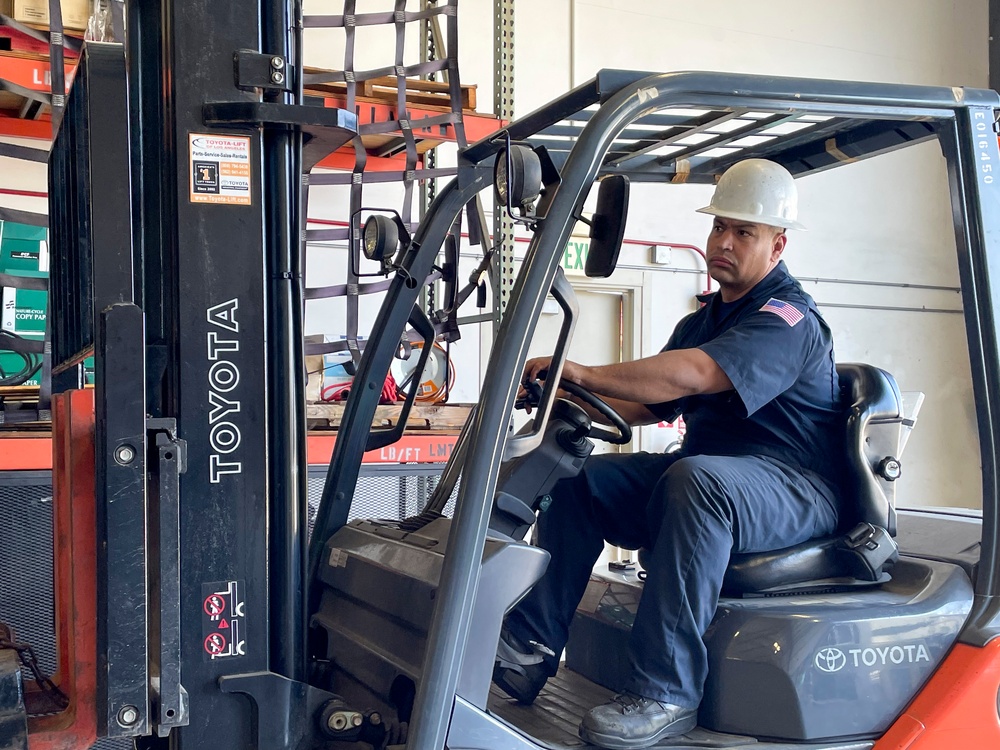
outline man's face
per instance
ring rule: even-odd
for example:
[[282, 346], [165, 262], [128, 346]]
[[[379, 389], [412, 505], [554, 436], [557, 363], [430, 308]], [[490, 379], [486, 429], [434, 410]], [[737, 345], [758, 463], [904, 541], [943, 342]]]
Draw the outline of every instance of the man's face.
[[719, 282], [724, 300], [731, 301], [741, 297], [762, 279], [778, 263], [787, 239], [782, 230], [771, 226], [720, 217], [715, 217], [707, 243], [707, 258], [708, 270], [712, 278]]

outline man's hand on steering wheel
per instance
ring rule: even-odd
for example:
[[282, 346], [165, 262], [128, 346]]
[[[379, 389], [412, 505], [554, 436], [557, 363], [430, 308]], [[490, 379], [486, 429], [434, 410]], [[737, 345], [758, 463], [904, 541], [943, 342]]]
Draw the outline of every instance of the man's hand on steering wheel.
[[[605, 401], [597, 395], [579, 385], [579, 380], [587, 366], [566, 360], [563, 366], [560, 388], [557, 397], [570, 399], [574, 398], [590, 407], [613, 427], [613, 431], [594, 426], [590, 430], [590, 436], [615, 444], [625, 444], [631, 441], [631, 426], [625, 418]], [[542, 391], [538, 384], [544, 379], [551, 364], [552, 357], [532, 358], [526, 363], [515, 402], [517, 408], [523, 407], [529, 415], [533, 405], [538, 404]]]
[[[544, 381], [551, 363], [552, 357], [536, 357], [526, 362], [515, 401], [516, 408], [523, 408], [526, 413], [530, 415], [541, 395], [541, 391], [534, 384], [540, 381]], [[563, 379], [572, 379], [567, 376], [567, 369], [570, 365], [574, 368], [580, 367], [575, 363], [568, 361], [564, 364]], [[568, 397], [568, 394], [562, 393], [557, 397]]]
[[[522, 389], [524, 384], [539, 380], [544, 380], [552, 361], [552, 357], [537, 357], [527, 361], [521, 379]], [[563, 366], [562, 379], [579, 383], [582, 375], [587, 366], [566, 360]]]

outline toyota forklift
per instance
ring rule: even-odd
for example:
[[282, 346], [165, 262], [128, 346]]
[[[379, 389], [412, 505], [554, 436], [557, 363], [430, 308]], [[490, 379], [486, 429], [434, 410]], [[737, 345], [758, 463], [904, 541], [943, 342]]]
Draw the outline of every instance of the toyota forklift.
[[[490, 690], [502, 618], [544, 573], [549, 555], [525, 540], [554, 482], [579, 472], [598, 441], [628, 443], [628, 427], [597, 395], [574, 389], [612, 425], [605, 428], [557, 392], [578, 312], [574, 290], [559, 268], [562, 251], [578, 220], [591, 224], [590, 275], [614, 274], [631, 187], [643, 182], [712, 185], [733, 162], [754, 156], [778, 161], [797, 178], [933, 140], [946, 158], [979, 430], [983, 483], [981, 517], [896, 509], [895, 484], [911, 416], [891, 374], [864, 364], [843, 364], [844, 448], [851, 468], [845, 505], [857, 513], [851, 534], [731, 560], [724, 597], [707, 636], [712, 672], [696, 730], [662, 744], [674, 748], [940, 749], [1000, 747], [1000, 564], [998, 506], [1000, 255], [997, 94], [992, 91], [692, 72], [665, 74], [609, 70], [460, 152], [458, 175], [439, 193], [413, 235], [391, 211], [352, 216], [353, 240], [390, 284], [360, 360], [310, 536], [304, 478], [301, 243], [303, 172], [354, 134], [354, 113], [310, 107], [271, 74], [277, 58], [290, 61], [289, 10], [267, 2], [188, 0], [182, 3], [130, 3], [128, 48], [96, 44], [86, 47], [51, 161], [52, 347], [58, 675], [42, 687], [53, 707], [25, 722], [27, 691], [17, 663], [0, 651], [0, 747], [85, 749], [95, 737], [134, 740], [137, 747], [223, 750], [389, 746], [423, 750], [524, 750], [576, 746], [579, 717], [615, 689], [629, 603], [642, 593], [640, 575], [596, 576], [597, 594], [574, 627], [567, 664], [530, 708]], [[403, 428], [371, 429], [380, 391], [402, 341], [432, 343], [436, 332], [418, 302], [445, 243], [457, 241], [457, 217], [485, 190], [533, 234], [496, 335], [479, 400], [426, 507], [408, 519], [349, 519], [364, 451], [399, 438]], [[512, 430], [512, 413], [532, 331], [550, 294], [564, 316], [546, 383], [531, 394], [535, 411], [524, 429]], [[229, 194], [203, 190], [219, 158], [229, 163]], [[78, 364], [92, 350], [97, 362], [96, 390], [82, 388]], [[594, 190], [597, 210], [587, 219], [582, 208]], [[681, 140], [692, 131], [709, 135], [696, 145]], [[212, 29], [212, 45], [203, 45], [198, 29]]]

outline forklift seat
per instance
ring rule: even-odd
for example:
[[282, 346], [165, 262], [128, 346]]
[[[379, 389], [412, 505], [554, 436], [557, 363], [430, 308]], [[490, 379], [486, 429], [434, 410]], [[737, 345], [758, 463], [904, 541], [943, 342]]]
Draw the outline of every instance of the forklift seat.
[[732, 555], [723, 585], [723, 596], [734, 596], [779, 593], [839, 584], [853, 585], [889, 580], [888, 571], [898, 558], [898, 550], [892, 538], [896, 534], [895, 481], [899, 476], [903, 431], [913, 424], [905, 418], [901, 394], [893, 377], [885, 371], [870, 365], [846, 363], [837, 367], [846, 420], [846, 471], [841, 491], [845, 493], [842, 512], [849, 515], [840, 525], [849, 532], [812, 540], [787, 548], [769, 552]]

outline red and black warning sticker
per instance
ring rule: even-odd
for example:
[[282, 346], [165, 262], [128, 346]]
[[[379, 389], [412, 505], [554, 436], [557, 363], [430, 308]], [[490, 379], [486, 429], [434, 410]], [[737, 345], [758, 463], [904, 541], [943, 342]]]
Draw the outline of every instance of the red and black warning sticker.
[[203, 652], [205, 660], [246, 656], [246, 604], [243, 597], [244, 583], [240, 581], [224, 581], [215, 583], [205, 583], [202, 587]]

